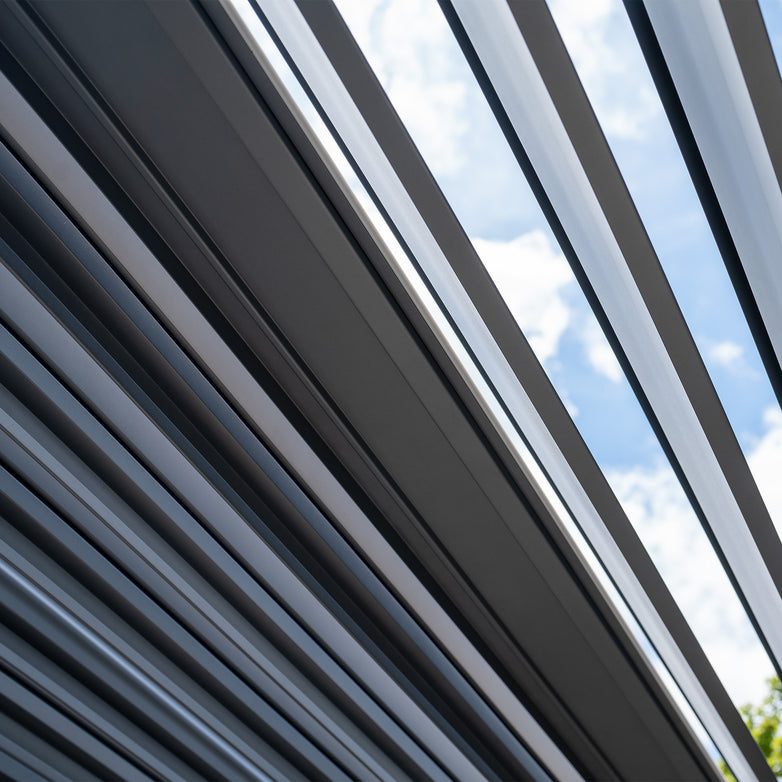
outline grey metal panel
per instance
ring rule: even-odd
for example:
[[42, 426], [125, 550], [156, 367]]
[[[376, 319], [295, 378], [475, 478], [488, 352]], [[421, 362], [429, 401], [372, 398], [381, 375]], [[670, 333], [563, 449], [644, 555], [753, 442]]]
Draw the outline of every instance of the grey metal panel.
[[782, 140], [776, 131], [782, 119], [782, 79], [761, 11], [758, 0], [720, 0], [720, 4], [741, 69], [763, 139], [778, 181], [782, 180]]
[[[641, 0], [625, 0], [624, 4], [665, 110], [719, 250], [738, 296], [770, 380], [778, 399], [782, 399], [782, 377], [772, 343], [752, 291], [721, 206], [685, 112], [648, 16]], [[766, 45], [762, 36], [758, 40], [761, 51]], [[739, 1], [736, 5], [739, 9], [746, 4]]]
[[[15, 706], [33, 716], [36, 720], [45, 724], [51, 732], [58, 734], [65, 742], [77, 748], [82, 760], [99, 779], [116, 773], [127, 779], [141, 781], [154, 779], [82, 727], [38, 695], [4, 672], [0, 671], [0, 689], [4, 698], [13, 702]], [[10, 591], [15, 586], [35, 590], [35, 586], [25, 581], [24, 577], [10, 565], [5, 555], [4, 546], [0, 543], [0, 593], [9, 613], [14, 611], [17, 596]]]
[[[209, 562], [212, 569], [212, 579], [221, 575], [234, 583], [254, 603], [257, 614], [266, 616], [273, 620], [279, 629], [289, 635], [323, 675], [334, 680], [335, 684], [363, 710], [367, 718], [374, 721], [415, 759], [420, 757], [404, 734], [394, 724], [351, 680], [297, 624], [292, 618], [258, 582], [253, 580], [225, 551], [215, 545], [214, 538], [171, 497], [129, 452], [119, 447], [112, 435], [108, 432], [40, 366], [20, 346], [9, 354], [13, 340], [6, 332], [0, 348], [4, 354], [12, 357], [15, 364], [42, 394], [46, 394], [52, 402], [60, 408], [60, 415], [78, 423], [100, 457], [112, 462], [132, 479], [139, 494], [145, 494], [171, 523], [182, 529], [189, 542], [203, 551], [201, 561]], [[422, 759], [417, 761], [425, 767], [431, 764]], [[426, 772], [432, 774], [431, 768]]]
[[117, 714], [112, 714], [96, 696], [66, 673], [54, 665], [34, 647], [15, 636], [4, 635], [0, 647], [0, 660], [3, 668], [31, 690], [36, 691], [59, 709], [86, 727], [100, 739], [130, 758], [142, 771], [150, 774], [152, 778], [164, 778], [180, 781], [197, 778], [193, 768], [187, 768], [173, 757], [163, 758], [160, 747], [152, 748], [126, 720], [122, 723]]
[[[80, 421], [80, 426], [85, 426], [85, 434], [93, 439], [92, 447], [105, 464], [110, 464], [113, 459], [120, 468], [126, 470], [137, 481], [144, 472], [140, 465], [134, 465], [134, 461], [128, 454], [122, 455], [122, 450], [118, 452], [116, 444], [112, 446], [113, 438], [106, 432], [101, 438], [100, 429], [95, 423], [89, 424], [90, 417], [84, 418], [84, 412], [74, 414], [74, 410], [78, 411], [78, 404], [75, 409], [73, 402], [68, 403], [68, 393], [63, 389], [57, 390], [57, 384], [51, 388], [51, 381], [38, 371], [38, 374], [27, 375], [32, 378], [38, 392], [48, 392], [50, 400], [61, 408], [56, 420], [61, 421], [67, 420], [69, 416], [75, 421]], [[187, 539], [198, 541], [202, 546], [203, 554], [201, 561], [211, 562], [210, 581], [215, 582], [218, 578], [221, 569], [226, 567], [226, 559], [219, 550], [215, 550], [213, 540], [210, 544], [209, 537], [200, 532], [198, 527], [192, 520], [189, 526], [185, 526]], [[231, 571], [232, 566], [229, 558], [227, 565], [229, 569], [227, 574], [235, 580], [242, 593], [251, 598], [254, 610], [253, 621], [258, 622], [260, 607], [268, 613], [273, 605], [271, 597], [258, 588], [257, 584], [248, 581], [247, 576], [240, 572]], [[327, 659], [322, 650], [310, 641], [310, 655], [318, 665], [328, 671]], [[347, 677], [339, 672], [335, 680], [337, 686], [355, 698], [355, 687]], [[136, 490], [140, 496], [154, 487], [154, 482], [142, 479]], [[176, 504], [169, 501], [165, 512], [181, 516], [176, 509]], [[307, 649], [299, 630], [297, 641], [299, 648]], [[330, 672], [332, 677], [340, 671], [331, 664]], [[24, 363], [17, 354], [16, 359], [18, 365], [23, 367]], [[383, 767], [393, 769], [393, 765], [386, 761]], [[166, 496], [158, 492], [158, 502]], [[400, 778], [400, 773], [397, 769], [394, 773], [396, 778]], [[27, 367], [25, 371], [36, 371], [31, 367]], [[276, 615], [279, 623], [280, 612], [278, 609]], [[292, 631], [296, 627], [288, 625], [288, 629]], [[226, 615], [231, 616], [232, 612], [228, 610]], [[225, 606], [221, 606], [221, 610], [225, 611]], [[21, 417], [17, 411], [16, 418]], [[233, 643], [240, 639], [234, 638]], [[127, 519], [127, 513], [122, 514]], [[147, 534], [144, 538], [150, 540]]]
[[[352, 667], [359, 679], [397, 718], [405, 721], [445, 765], [459, 769], [463, 763], [462, 774], [479, 778], [480, 774], [445, 736], [441, 734], [419, 708], [409, 701], [388, 676], [309, 594], [301, 583], [254, 533], [242, 518], [157, 429], [124, 395], [99, 367], [51, 318], [13, 278], [7, 270], [0, 269], [3, 292], [0, 297], [3, 315], [25, 334], [67, 380], [78, 388], [123, 437], [129, 441], [161, 475], [170, 488], [201, 518], [211, 532], [234, 553], [245, 568], [263, 583], [269, 584], [276, 593], [319, 638], [323, 644]], [[407, 751], [423, 759], [423, 755], [410, 745]], [[436, 773], [433, 765], [427, 773]]]
[[[192, 595], [197, 581], [178, 560], [177, 554], [159, 541], [151, 530], [142, 539], [124, 532], [131, 539], [124, 548], [117, 540], [105, 540], [123, 536], [123, 523], [42, 445], [48, 438], [35, 439], [22, 427], [25, 418], [32, 418], [7, 399], [2, 400], [0, 454], [49, 502], [75, 521], [101, 548], [118, 560], [125, 573], [131, 573], [132, 581], [104, 561], [104, 556], [81, 540], [46, 505], [30, 496], [9, 475], [1, 493], [9, 500], [26, 509], [25, 528], [28, 535], [49, 540], [51, 549], [79, 564], [78, 571], [82, 579], [88, 577], [107, 603], [110, 598], [143, 613], [146, 629], [160, 646], [164, 645], [180, 667], [187, 668], [203, 687], [209, 687], [218, 698], [221, 691], [230, 696], [224, 700], [236, 713], [236, 703], [243, 705], [240, 715], [246, 720], [249, 712], [253, 717], [251, 724], [262, 737], [264, 732], [275, 738], [278, 745], [284, 742], [311, 765], [305, 766], [310, 774], [316, 769], [327, 772], [330, 778], [344, 779], [344, 772], [307, 739], [309, 734], [349, 768], [352, 765], [339, 750], [329, 732], [335, 732], [329, 720], [318, 714], [283, 673], [268, 663], [257, 643], [253, 645], [227, 622], [214, 619], [214, 608]], [[147, 595], [151, 593], [185, 626], [181, 628]], [[148, 567], [150, 575], [135, 559], [145, 554], [152, 560]], [[363, 763], [357, 764], [364, 776], [377, 779]], [[285, 776], [297, 775], [293, 766], [284, 763]], [[219, 606], [230, 618], [233, 613], [228, 604]], [[319, 717], [326, 722], [325, 729], [312, 724]], [[156, 556], [149, 557], [150, 544], [155, 544]], [[185, 570], [188, 581], [172, 569]], [[306, 719], [308, 706], [315, 714], [314, 718]], [[284, 718], [300, 725], [301, 733]], [[193, 771], [184, 772], [184, 779], [192, 778]], [[303, 705], [292, 703], [297, 694]], [[196, 605], [182, 609], [182, 602]], [[263, 752], [277, 754], [269, 746]], [[233, 673], [237, 670], [244, 676], [242, 680]], [[226, 659], [231, 667], [227, 667], [220, 658]], [[259, 723], [267, 730], [257, 731]], [[11, 419], [5, 410], [14, 411]], [[213, 648], [220, 657], [209, 652]]]
[[35, 758], [31, 757], [21, 749], [7, 744], [0, 736], [0, 767], [5, 775], [12, 779], [24, 779], [30, 782], [46, 782], [47, 778], [37, 771], [43, 765]]
[[[31, 775], [36, 773], [49, 782], [71, 782], [75, 779], [82, 779], [86, 782], [97, 782], [98, 777], [66, 753], [68, 748], [54, 737], [58, 747], [54, 746], [38, 734], [46, 732], [34, 718], [17, 707], [9, 700], [3, 699], [0, 709], [0, 747], [16, 760], [31, 769]], [[52, 740], [52, 733], [46, 737]]]
[[[135, 632], [61, 567], [8, 524], [3, 524], [0, 544], [3, 600], [13, 624], [60, 660], [62, 665], [89, 682], [89, 686], [107, 693], [112, 702], [126, 711], [137, 721], [142, 714], [155, 727], [159, 736], [207, 777], [222, 776], [243, 779], [280, 779], [291, 776], [289, 766], [254, 737], [248, 742], [249, 732], [239, 724], [238, 720], [170, 662], [148, 641]], [[117, 762], [109, 760], [105, 768], [119, 767]]]
[[[224, 419], [229, 422], [233, 421], [232, 428], [234, 432], [239, 425], [239, 435], [244, 447], [254, 454], [261, 464], [270, 460], [268, 453], [264, 454], [264, 449], [256, 439], [253, 444], [254, 438], [241, 423], [213, 390], [207, 396], [209, 408], [213, 411], [221, 411]], [[420, 629], [407, 618], [403, 625], [408, 633], [412, 633], [412, 637], [416, 639], [416, 643], [430, 650], [428, 653], [444, 673], [453, 681], [453, 673], [449, 673], [450, 665], [442, 653], [438, 653], [436, 649]], [[507, 735], [506, 741], [510, 740], [510, 735], [498, 720], [492, 716], [485, 706], [481, 706], [464, 686], [457, 678], [455, 682], [461, 691], [480, 711], [492, 725], [492, 729], [500, 736]], [[181, 358], [175, 359], [178, 369], [194, 387], [204, 388], [204, 379], [199, 380], [194, 367], [188, 368], [187, 362]], [[114, 280], [113, 290], [124, 302], [124, 306], [129, 307], [132, 299], [126, 290], [124, 297], [118, 292], [117, 285], [122, 285], [116, 276], [106, 268], [99, 272], [105, 285], [113, 278]], [[176, 357], [176, 347], [158, 325], [152, 332], [153, 341], [162, 342], [171, 360], [172, 354]], [[375, 578], [373, 583], [369, 570], [364, 566], [357, 571], [362, 574], [362, 584], [376, 592], [380, 586]], [[134, 319], [151, 327], [150, 316], [143, 314], [140, 303], [136, 301], [136, 306], [131, 308], [134, 314]], [[94, 252], [90, 258], [89, 254], [84, 260], [94, 272], [96, 268], [101, 269], [100, 263], [105, 267], [105, 262], [95, 257]], [[87, 335], [82, 333], [77, 322], [71, 322], [71, 318], [66, 318], [69, 327], [82, 339], [86, 339]], [[124, 326], [117, 326], [125, 336], [129, 337], [134, 325], [130, 322]], [[333, 533], [328, 537], [328, 528], [323, 526], [328, 523], [324, 519], [318, 524], [318, 528], [326, 535], [329, 540], [334, 540]], [[63, 222], [58, 218], [52, 217], [50, 224], [57, 224], [57, 230], [62, 230]], [[338, 549], [343, 557], [350, 552], [343, 543]], [[359, 562], [353, 553], [349, 561], [353, 563], [352, 568], [359, 567]], [[91, 303], [96, 306], [100, 299], [94, 292], [91, 296]], [[109, 360], [109, 356], [98, 353], [105, 366]], [[392, 609], [395, 616], [404, 619], [404, 615], [400, 616], [399, 608]], [[286, 484], [286, 491], [291, 491], [294, 485], [288, 480]], [[207, 423], [208, 417], [201, 416], [201, 426]], [[183, 448], [187, 449], [187, 442], [183, 440], [179, 445]], [[308, 515], [311, 519], [314, 508], [309, 503], [310, 509]], [[330, 610], [338, 610], [339, 606], [332, 606]], [[215, 475], [211, 480], [219, 480], [219, 476]], [[387, 605], [390, 595], [383, 600]], [[67, 312], [63, 311], [60, 317], [65, 317]], [[517, 745], [514, 751], [518, 751], [522, 748]], [[312, 588], [317, 588], [317, 584], [313, 583]], [[161, 424], [166, 427], [164, 419]], [[81, 252], [86, 252], [83, 246]], [[303, 495], [299, 501], [304, 500]], [[51, 302], [49, 306], [55, 306]], [[195, 454], [190, 458], [196, 458]], [[313, 523], [319, 523], [314, 519]], [[244, 429], [245, 435], [241, 434]], [[93, 347], [93, 352], [97, 349]], [[230, 447], [227, 443], [225, 447]], [[512, 741], [509, 746], [513, 746]], [[431, 672], [427, 675], [432, 676]]]
[[[30, 178], [23, 176], [18, 163], [5, 156], [4, 175], [45, 214], [47, 223], [73, 251], [79, 253], [81, 260], [132, 316], [132, 320], [117, 323], [117, 313], [111, 314], [95, 290], [87, 288], [91, 308], [98, 308], [122, 335], [126, 345], [136, 327], [143, 325], [145, 334], [172, 363], [172, 372], [167, 377], [167, 392], [172, 393], [177, 380], [186, 381], [188, 386], [198, 390], [208, 408], [208, 413], [193, 411], [203, 429], [209, 422], [210, 413], [218, 416], [256, 464], [255, 485], [265, 477], [256, 466], [262, 464], [284, 492], [292, 496], [296, 504], [344, 562], [360, 580], [361, 585], [375, 595], [416, 644], [407, 648], [408, 655], [422, 648], [437, 667], [426, 672], [430, 680], [439, 674], [446, 677], [487, 722], [495, 734], [500, 737], [518, 754], [524, 749], [514, 742], [506, 728], [476, 697], [446, 658], [394, 600], [388, 591], [355, 554], [339, 538], [328, 522], [274, 462], [263, 446], [189, 361], [157, 322], [96, 253], [70, 225]], [[47, 300], [72, 331], [84, 341], [106, 366], [112, 366], [112, 358], [92, 337], [100, 330], [96, 321], [90, 327], [94, 331], [85, 330], [62, 304], [50, 296]], [[154, 407], [148, 409], [172, 436], [176, 433]], [[178, 443], [194, 460], [200, 457], [183, 436]], [[57, 262], [58, 273], [63, 274], [67, 261], [65, 256]], [[221, 439], [221, 449], [236, 450], [228, 440]], [[17, 209], [13, 216], [19, 223], [26, 222]], [[28, 226], [26, 230], [35, 230], [38, 236], [47, 229]], [[210, 479], [219, 482], [221, 477], [215, 472]], [[338, 612], [340, 607], [332, 603], [331, 610]], [[360, 633], [360, 627], [355, 627], [352, 632]], [[12, 415], [20, 421], [20, 412]], [[318, 589], [317, 583], [313, 582], [311, 588]], [[122, 371], [114, 367], [114, 375]], [[29, 261], [32, 249], [27, 249]], [[130, 388], [126, 379], [123, 387]], [[43, 442], [40, 433], [36, 440]], [[286, 523], [293, 523], [290, 515]], [[77, 283], [71, 275], [72, 285]], [[48, 251], [54, 252], [51, 243]]]
[[[372, 525], [345, 490], [318, 465], [317, 459], [298, 434], [268, 401], [240, 363], [231, 361], [229, 365], [230, 371], [220, 379], [221, 384], [227, 382], [230, 392], [251, 415], [251, 419], [262, 421], [281, 438], [275, 444], [301, 475], [305, 475], [309, 488], [317, 493], [320, 502], [326, 503], [334, 518], [347, 527], [363, 549], [370, 552], [376, 566], [382, 563], [383, 572], [387, 575], [393, 574], [394, 589], [402, 593], [418, 615], [423, 616], [431, 629], [457, 659], [463, 662], [471, 677], [476, 677], [515, 726], [522, 725], [525, 736], [534, 725], [512, 693], [473, 646], [475, 640], [469, 641], [419, 582], [420, 574], [416, 577], [375, 531]], [[230, 353], [226, 347], [217, 345], [217, 352], [213, 351], [210, 343], [195, 339], [204, 326], [198, 317], [191, 318], [190, 324], [185, 330], [201, 359], [213, 367], [222, 367]], [[149, 290], [162, 292], [164, 302], [169, 297], [170, 281], [147, 277]], [[114, 247], [135, 248], [133, 239], [122, 233]], [[202, 245], [187, 245], [187, 255], [192, 259], [198, 251], [203, 252]], [[102, 227], [115, 224], [110, 215], [107, 220], [98, 217], [96, 224]], [[83, 201], [80, 208], [89, 215], [94, 213]], [[527, 688], [532, 686], [532, 670], [525, 678]], [[278, 373], [284, 373], [286, 366], [278, 363], [275, 368]], [[253, 335], [246, 332], [243, 336], [253, 344]], [[516, 668], [524, 664], [524, 658], [517, 658]], [[241, 313], [240, 309], [233, 312], [234, 317]]]
[[[52, 500], [56, 496], [66, 504], [74, 518], [85, 518], [83, 524], [97, 514], [92, 525], [93, 535], [97, 534], [111, 550], [113, 544], [120, 544], [120, 551], [124, 550], [116, 535], [125, 540], [131, 551], [143, 552], [142, 560], [147, 568], [146, 574], [132, 567], [140, 583], [145, 583], [173, 610], [183, 612], [202, 631], [215, 640], [218, 648], [252, 681], [259, 685], [264, 680], [256, 660], [264, 658], [257, 648], [259, 640], [257, 631], [253, 630], [246, 620], [233, 618], [233, 624], [225, 622], [227, 607], [224, 600], [214, 604], [216, 596], [213, 590], [188, 567], [160, 537], [139, 520], [129, 527], [123, 521], [132, 511], [109, 492], [101, 491], [100, 481], [95, 486], [85, 465], [80, 465], [66, 450], [64, 456], [52, 457], [55, 471], [63, 485], [58, 489], [47, 489]], [[268, 697], [280, 697], [281, 693], [274, 680], [285, 680], [279, 669], [272, 666], [271, 679], [265, 678], [264, 691]], [[81, 501], [74, 500], [63, 486], [93, 484], [91, 489], [82, 488]], [[34, 451], [38, 443], [47, 442], [39, 432], [28, 446]], [[11, 420], [20, 423], [24, 420], [24, 415], [18, 410], [11, 411]], [[322, 757], [311, 768], [328, 768], [328, 762]], [[380, 769], [394, 766], [388, 758], [380, 758]], [[67, 419], [67, 413], [57, 413], [52, 420]], [[360, 775], [365, 776], [369, 773], [367, 768], [360, 764]], [[305, 700], [307, 710], [318, 708]], [[331, 748], [331, 753], [340, 756], [339, 748]], [[101, 535], [101, 522], [109, 528]], [[260, 715], [262, 708], [254, 705], [253, 710]], [[79, 334], [78, 323], [69, 325]], [[393, 774], [398, 778], [402, 772], [395, 768]], [[36, 483], [41, 487], [45, 482], [39, 477]], [[210, 595], [205, 601], [203, 596], [205, 588]], [[179, 572], [170, 569], [176, 561]], [[167, 574], [165, 580], [161, 582], [159, 573]], [[46, 463], [46, 450], [40, 458]], [[329, 702], [321, 698], [321, 707]], [[194, 451], [191, 458], [199, 458]], [[247, 509], [247, 513], [251, 518], [253, 513]], [[245, 694], [240, 700], [248, 701]], [[329, 776], [338, 774], [334, 769]], [[168, 583], [173, 579], [174, 588]], [[278, 665], [282, 661], [277, 654]], [[95, 533], [95, 522], [99, 531]], [[127, 568], [133, 566], [126, 561]], [[303, 714], [300, 707], [297, 714]], [[346, 740], [344, 734], [339, 739]], [[106, 361], [106, 356], [99, 354]]]
[[[782, 79], [757, 0], [742, 0], [738, 2], [721, 1], [721, 7], [763, 137], [778, 183], [782, 184], [782, 144], [778, 130], [782, 121]], [[782, 370], [769, 336], [769, 329], [759, 309], [751, 287], [762, 283], [748, 279], [751, 271], [739, 262], [735, 252], [722, 254], [727, 268], [751, 329], [777, 398], [782, 400]]]
[[[303, 214], [306, 210], [308, 214], [312, 214], [313, 210], [311, 206], [309, 207], [301, 206], [301, 210]], [[443, 463], [442, 460], [443, 459], [434, 458], [429, 460], [436, 463]], [[361, 388], [364, 395], [366, 392], [366, 385], [362, 383]], [[431, 467], [428, 472], [427, 479], [431, 481]], [[231, 255], [236, 263], [236, 256], [234, 252]], [[409, 462], [409, 455], [407, 455], [403, 457]], [[454, 516], [451, 512], [450, 514], [449, 514], [452, 520]], [[355, 423], [355, 417], [351, 415], [351, 419], [352, 417]], [[431, 487], [427, 487], [428, 490], [431, 490]], [[429, 501], [428, 498], [423, 498], [427, 501]], [[388, 462], [385, 463], [388, 464]], [[211, 218], [214, 219], [216, 218]], [[355, 287], [355, 282], [354, 285]], [[300, 316], [295, 316], [298, 317]]]
[[[768, 776], [767, 764], [684, 619], [560, 401], [515, 323], [374, 75], [332, 3], [302, 1], [297, 4], [374, 135], [496, 339], [537, 408], [584, 489], [633, 569], [629, 577], [606, 556], [597, 534], [584, 524], [586, 535], [669, 668], [726, 757], [739, 764], [742, 755], [750, 759], [757, 775]], [[556, 90], [561, 117], [568, 126], [580, 128], [576, 143], [582, 163], [601, 176], [603, 202], [615, 207], [610, 217], [615, 235], [624, 234], [631, 251], [624, 254], [634, 262], [653, 252], [575, 72], [544, 2], [512, 3], [512, 8], [549, 90]], [[649, 597], [654, 602], [658, 617], [640, 609]], [[632, 591], [635, 576], [642, 583], [641, 593], [635, 598]], [[650, 272], [662, 276], [656, 257], [651, 259]], [[668, 628], [680, 649], [669, 651]], [[567, 505], [568, 490], [560, 487]], [[673, 322], [682, 317], [676, 307]], [[686, 660], [682, 666], [679, 655], [683, 652]], [[654, 626], [662, 620], [666, 627]]]

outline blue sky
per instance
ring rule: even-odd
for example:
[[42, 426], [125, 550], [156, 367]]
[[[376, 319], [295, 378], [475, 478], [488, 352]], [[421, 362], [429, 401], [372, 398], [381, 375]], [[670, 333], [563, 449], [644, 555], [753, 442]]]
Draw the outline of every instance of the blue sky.
[[782, 51], [782, 2], [779, 0], [759, 0], [759, 2], [771, 43], [773, 48], [778, 62]]
[[[427, 162], [628, 513], [736, 703], [759, 699], [772, 668], [755, 636], [558, 247], [435, 1], [431, 0], [335, 0]], [[552, 11], [632, 195], [775, 521], [782, 522], [782, 488], [776, 478], [782, 455], [782, 417], [624, 11], [620, 0], [549, 0]], [[777, 0], [761, 3], [773, 41], [782, 45], [782, 8]], [[288, 75], [285, 79], [314, 125], [318, 122]], [[335, 149], [322, 129], [319, 134], [328, 148]], [[358, 180], [345, 171], [353, 187]], [[273, 58], [282, 73], [279, 56]]]

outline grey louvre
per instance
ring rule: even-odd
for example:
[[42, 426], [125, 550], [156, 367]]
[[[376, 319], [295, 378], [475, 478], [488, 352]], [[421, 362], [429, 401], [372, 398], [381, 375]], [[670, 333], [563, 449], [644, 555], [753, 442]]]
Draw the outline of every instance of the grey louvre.
[[[569, 514], [718, 751], [740, 782], [775, 778], [563, 404], [331, 0], [257, 0], [251, 21], [226, 2], [6, 1], [0, 8], [0, 777], [24, 780], [155, 779], [718, 780], [719, 770], [636, 634], [561, 519]], [[439, 4], [777, 671], [782, 668], [782, 543], [544, 0], [442, 0]], [[779, 395], [782, 324], [781, 82], [756, 2], [625, 2], [770, 378]], [[391, 252], [253, 38], [253, 23], [268, 28], [395, 236], [421, 286]]]

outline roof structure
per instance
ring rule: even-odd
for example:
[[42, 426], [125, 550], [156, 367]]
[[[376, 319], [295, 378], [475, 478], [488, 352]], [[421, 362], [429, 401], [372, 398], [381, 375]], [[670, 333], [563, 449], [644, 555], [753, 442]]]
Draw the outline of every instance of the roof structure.
[[[740, 782], [774, 778], [709, 658], [333, 0], [221, 0], [117, 3], [9, 1], [0, 5], [0, 741], [0, 774], [13, 779], [278, 779], [719, 780], [718, 754]], [[544, 0], [439, 0], [440, 9], [776, 671], [782, 670], [782, 541], [556, 25]], [[782, 391], [782, 202], [779, 127], [782, 80], [755, 0], [625, 1], [627, 11], [774, 391]], [[381, 230], [266, 55], [263, 35], [283, 54], [388, 231]]]

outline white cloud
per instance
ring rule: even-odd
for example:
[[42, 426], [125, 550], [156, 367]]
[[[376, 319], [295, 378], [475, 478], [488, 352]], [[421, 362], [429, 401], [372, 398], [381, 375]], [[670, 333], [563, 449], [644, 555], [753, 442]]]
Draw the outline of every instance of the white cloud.
[[701, 349], [709, 371], [722, 370], [737, 378], [744, 380], [761, 381], [765, 378], [765, 374], [760, 367], [757, 354], [752, 351], [748, 354], [744, 346], [731, 340], [727, 340], [720, 342], [712, 342], [708, 340], [702, 340]]
[[[650, 469], [612, 470], [607, 475], [610, 483], [730, 695], [736, 703], [757, 702], [766, 694], [764, 680], [773, 673], [770, 662], [757, 639], [725, 574], [670, 467], [666, 465]], [[782, 412], [776, 408], [765, 411], [765, 431], [748, 452], [748, 462], [778, 529], [782, 532], [782, 487], [779, 480], [779, 466], [782, 462]]]
[[754, 444], [748, 456], [748, 464], [762, 495], [769, 512], [778, 532], [782, 535], [782, 481], [780, 481], [780, 465], [782, 465], [782, 412], [777, 408], [770, 408], [765, 411], [764, 420], [766, 431]]
[[473, 239], [474, 246], [538, 358], [542, 363], [556, 355], [560, 339], [572, 321], [572, 311], [563, 294], [569, 285], [574, 284], [572, 273], [560, 251], [543, 231], [536, 230], [507, 242]]
[[726, 368], [734, 368], [744, 355], [744, 351], [742, 347], [733, 341], [725, 341], [716, 344], [711, 347], [708, 352], [708, 357], [715, 363]]
[[[492, 241], [481, 239], [473, 239], [474, 246], [539, 360], [544, 363], [556, 357], [562, 337], [570, 330], [576, 330], [577, 339], [583, 346], [588, 363], [596, 372], [617, 383], [624, 377], [621, 368], [599, 325], [590, 311], [580, 307], [568, 295], [571, 288], [575, 292], [576, 284], [572, 272], [563, 255], [551, 238], [541, 230], [535, 230], [509, 241]], [[572, 402], [567, 402], [574, 417], [579, 410]]]
[[457, 173], [464, 164], [464, 138], [469, 128], [467, 105], [467, 90], [463, 74], [452, 54], [456, 45], [448, 25], [436, 4], [425, 0], [400, 0], [387, 4], [349, 0], [337, 0], [337, 5], [407, 128], [435, 176], [448, 176]]
[[579, 337], [586, 351], [586, 356], [590, 365], [595, 371], [616, 383], [620, 382], [623, 376], [623, 372], [613, 351], [595, 318], [590, 314], [584, 317], [585, 322], [579, 330]]
[[429, 168], [468, 233], [492, 238], [507, 236], [509, 231], [524, 232], [543, 223], [538, 204], [494, 116], [437, 4], [431, 0], [336, 0], [339, 9]]
[[373, 21], [382, 7], [384, 0], [335, 0], [336, 5], [345, 22], [349, 25], [352, 34], [362, 48], [370, 46], [371, 42]]
[[628, 19], [619, 0], [554, 0], [550, 3], [551, 11], [604, 131], [609, 138], [638, 140], [648, 136], [651, 121], [661, 115], [661, 107]]

